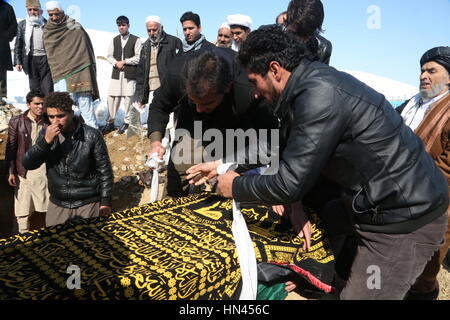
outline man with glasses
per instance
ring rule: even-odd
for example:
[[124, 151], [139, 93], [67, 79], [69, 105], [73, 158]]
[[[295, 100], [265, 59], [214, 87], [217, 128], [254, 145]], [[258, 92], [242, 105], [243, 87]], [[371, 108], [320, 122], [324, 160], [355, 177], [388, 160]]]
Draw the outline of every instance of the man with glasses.
[[35, 145], [25, 154], [23, 165], [26, 170], [33, 170], [45, 163], [47, 168], [47, 174], [50, 199], [46, 220], [47, 227], [66, 223], [69, 220], [79, 218], [91, 218], [111, 214], [111, 208], [113, 181], [113, 174], [107, 148], [102, 135], [100, 132], [82, 123], [79, 118], [75, 117], [72, 109], [73, 101], [67, 92], [56, 92], [50, 94], [45, 98], [44, 103], [50, 123], [46, 129], [41, 131]]
[[53, 83], [50, 68], [48, 64], [46, 51], [44, 47], [43, 36], [44, 28], [47, 21], [42, 15], [43, 11], [39, 0], [26, 0], [26, 6], [28, 13], [28, 17], [19, 23], [17, 31], [17, 38], [15, 44], [14, 64], [18, 72], [24, 71], [29, 77], [29, 84], [31, 92], [35, 90], [40, 91], [45, 95], [53, 92]]
[[0, 106], [6, 105], [6, 101], [2, 99], [7, 97], [7, 71], [12, 71], [13, 69], [11, 55], [11, 51], [9, 43], [13, 40], [16, 35], [17, 27], [17, 23], [15, 14], [13, 8], [9, 4], [2, 0], [0, 0]]
[[86, 124], [98, 130], [98, 126], [93, 102], [99, 98], [99, 93], [96, 76], [96, 60], [93, 47], [88, 34], [78, 22], [65, 14], [59, 1], [51, 1], [46, 3], [46, 8], [50, 19], [44, 29], [44, 43], [47, 54], [48, 61], [54, 82], [55, 91], [71, 93], [73, 99], [80, 110], [82, 117]]

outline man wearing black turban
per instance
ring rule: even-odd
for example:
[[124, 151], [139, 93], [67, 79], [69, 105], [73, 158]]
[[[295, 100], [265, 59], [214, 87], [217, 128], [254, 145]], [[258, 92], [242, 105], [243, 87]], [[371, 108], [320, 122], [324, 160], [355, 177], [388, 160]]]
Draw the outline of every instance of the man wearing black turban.
[[[398, 110], [407, 123], [424, 142], [427, 151], [444, 174], [450, 188], [450, 152], [449, 148], [450, 128], [450, 90], [450, 47], [436, 47], [426, 52], [421, 59], [420, 93], [402, 106]], [[439, 285], [437, 278], [442, 263], [446, 257], [450, 243], [450, 230], [447, 229], [444, 245], [436, 253], [426, 266], [422, 274], [418, 279], [408, 294], [407, 299], [412, 300], [433, 300], [437, 298], [439, 294]]]

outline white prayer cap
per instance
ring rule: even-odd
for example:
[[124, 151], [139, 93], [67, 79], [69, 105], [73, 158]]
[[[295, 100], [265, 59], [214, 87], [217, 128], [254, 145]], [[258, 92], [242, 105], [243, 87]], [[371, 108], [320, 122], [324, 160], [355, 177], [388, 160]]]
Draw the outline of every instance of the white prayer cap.
[[224, 28], [229, 29], [230, 29], [230, 27], [228, 23], [226, 22], [225, 22], [220, 26], [219, 30]]
[[161, 22], [161, 18], [158, 16], [148, 16], [146, 19], [146, 23], [151, 22], [156, 22], [160, 24], [162, 24]]
[[62, 10], [62, 7], [59, 1], [50, 1], [46, 3], [46, 10], [53, 10], [57, 9]]
[[229, 15], [227, 18], [227, 22], [229, 26], [236, 25], [243, 26], [251, 29], [252, 27], [253, 22], [251, 18], [248, 16], [240, 14], [236, 14], [234, 15]]

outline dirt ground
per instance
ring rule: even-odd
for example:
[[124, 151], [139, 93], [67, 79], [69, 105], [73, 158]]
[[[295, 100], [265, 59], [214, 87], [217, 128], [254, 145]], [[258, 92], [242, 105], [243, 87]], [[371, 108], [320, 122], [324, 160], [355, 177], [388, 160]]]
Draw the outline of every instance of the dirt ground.
[[[127, 139], [126, 135], [116, 136], [112, 133], [104, 137], [107, 144], [114, 172], [114, 176], [113, 211], [120, 211], [140, 205], [149, 201], [149, 190], [145, 188], [143, 182], [139, 180], [138, 173], [146, 170], [144, 165], [146, 161], [146, 154], [150, 149], [149, 140], [135, 136]], [[5, 161], [4, 162], [7, 137], [5, 134], [0, 134], [0, 202], [1, 206], [0, 217], [0, 238], [5, 238], [10, 236], [14, 221], [13, 205], [14, 201], [14, 196], [13, 189], [9, 187], [6, 182]], [[450, 271], [443, 269], [439, 275], [439, 281], [441, 289], [440, 300], [450, 300]], [[32, 217], [32, 228], [38, 229], [44, 226], [45, 217], [41, 215]], [[288, 300], [306, 300], [301, 290], [292, 293], [288, 296]]]

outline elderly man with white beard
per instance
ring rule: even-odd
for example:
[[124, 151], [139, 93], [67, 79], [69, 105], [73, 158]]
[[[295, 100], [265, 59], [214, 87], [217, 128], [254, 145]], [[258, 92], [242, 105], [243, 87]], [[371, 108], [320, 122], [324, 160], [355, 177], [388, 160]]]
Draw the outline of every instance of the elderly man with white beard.
[[152, 104], [154, 93], [160, 86], [167, 74], [171, 62], [174, 57], [182, 54], [183, 50], [183, 46], [181, 40], [165, 32], [160, 16], [148, 16], [146, 19], [146, 28], [149, 38], [143, 43], [140, 56], [140, 61], [137, 67], [136, 88], [136, 101], [142, 109], [147, 104]]
[[[397, 109], [404, 119], [406, 123], [423, 141], [427, 151], [447, 178], [448, 185], [450, 186], [450, 114], [450, 47], [437, 47], [427, 51], [421, 59], [420, 93]], [[450, 229], [447, 228], [445, 242], [428, 263], [423, 272], [409, 292], [407, 299], [412, 300], [435, 300], [439, 295], [439, 285], [437, 278], [441, 265], [448, 254], [450, 243]]]
[[53, 81], [44, 46], [43, 35], [45, 25], [47, 21], [42, 15], [43, 11], [39, 0], [27, 0], [26, 5], [28, 16], [26, 19], [21, 21], [18, 25], [17, 36], [15, 44], [14, 64], [18, 72], [24, 71], [28, 75], [29, 81], [29, 86], [31, 91], [37, 90], [47, 95], [53, 91]]

